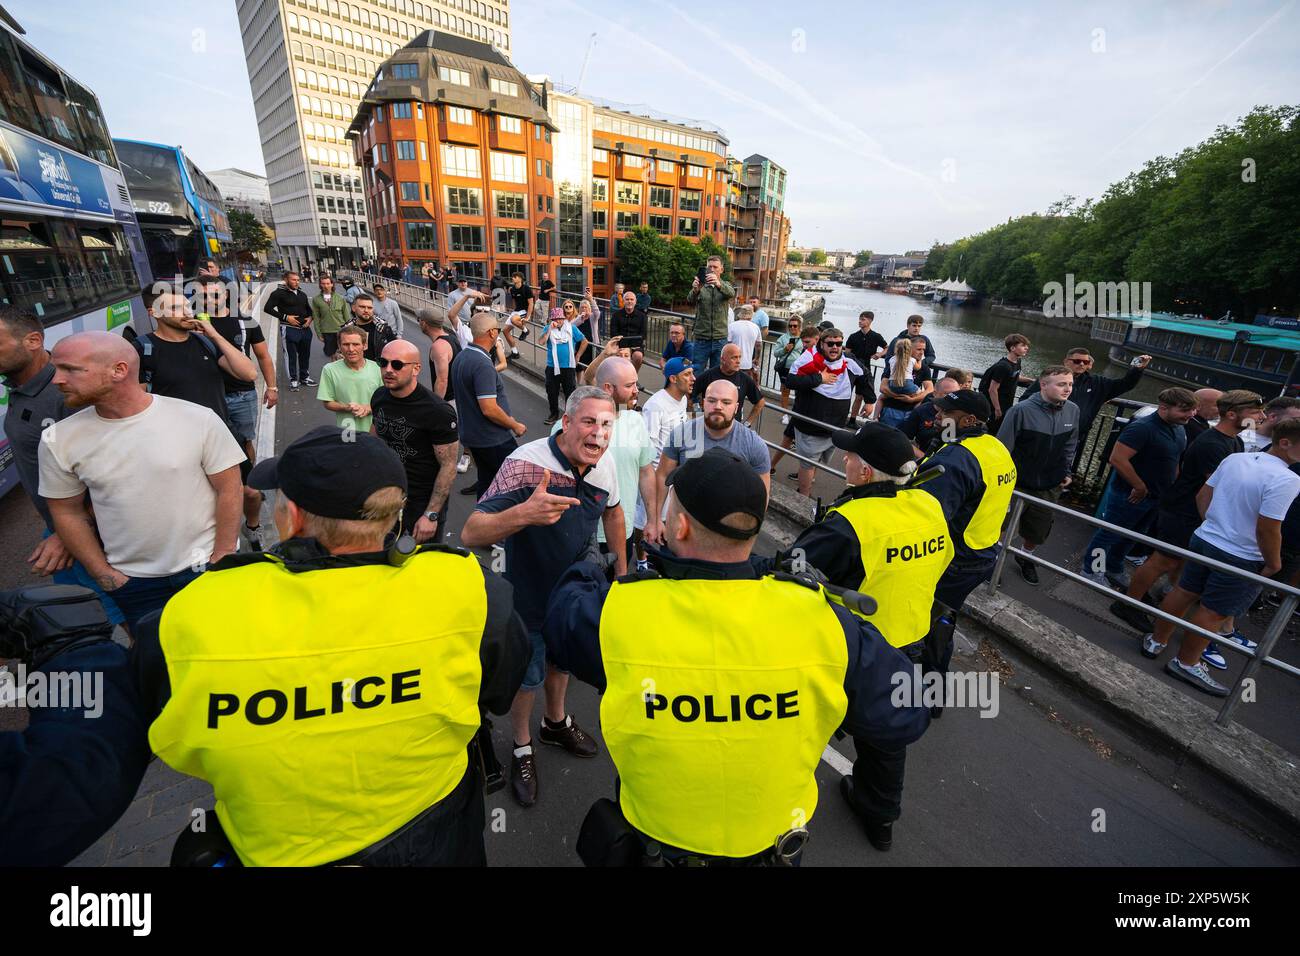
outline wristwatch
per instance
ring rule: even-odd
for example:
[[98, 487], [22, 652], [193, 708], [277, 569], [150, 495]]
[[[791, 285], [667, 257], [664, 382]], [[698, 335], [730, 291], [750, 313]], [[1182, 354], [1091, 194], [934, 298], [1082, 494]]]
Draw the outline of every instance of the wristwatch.
[[440, 512], [431, 510], [426, 512], [423, 516], [428, 520], [436, 523], [440, 521], [441, 517]]

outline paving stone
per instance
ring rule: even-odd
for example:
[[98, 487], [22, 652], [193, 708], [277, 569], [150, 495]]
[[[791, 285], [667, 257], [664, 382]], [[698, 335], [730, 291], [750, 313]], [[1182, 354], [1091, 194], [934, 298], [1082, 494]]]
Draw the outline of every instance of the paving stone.
[[146, 819], [135, 825], [118, 830], [114, 857], [121, 858], [146, 847], [160, 840], [169, 839], [173, 841], [190, 820], [190, 805], [181, 805]]
[[157, 815], [181, 804], [190, 804], [212, 794], [212, 787], [205, 781], [190, 777], [183, 777], [181, 782], [164, 790], [159, 791], [153, 795], [150, 815]]

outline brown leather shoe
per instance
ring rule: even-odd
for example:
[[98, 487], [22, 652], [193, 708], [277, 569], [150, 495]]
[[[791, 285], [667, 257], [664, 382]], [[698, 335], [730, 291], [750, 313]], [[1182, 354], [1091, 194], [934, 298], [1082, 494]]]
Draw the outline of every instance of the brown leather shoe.
[[514, 799], [523, 807], [530, 807], [536, 803], [538, 795], [538, 781], [533, 754], [529, 753], [524, 756], [512, 756], [511, 788]]
[[557, 729], [552, 729], [544, 718], [538, 736], [542, 743], [560, 746], [570, 754], [581, 757], [594, 757], [598, 751], [596, 742], [577, 725], [570, 715], [566, 715], [567, 725]]

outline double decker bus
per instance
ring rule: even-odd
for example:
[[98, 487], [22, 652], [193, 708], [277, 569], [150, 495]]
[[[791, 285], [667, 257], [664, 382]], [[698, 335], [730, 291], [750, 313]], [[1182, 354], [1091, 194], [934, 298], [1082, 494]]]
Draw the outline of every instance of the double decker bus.
[[113, 139], [113, 145], [130, 191], [135, 213], [141, 229], [151, 269], [155, 277], [172, 279], [176, 274], [187, 280], [195, 277], [200, 265], [208, 258], [215, 259], [226, 278], [233, 278], [234, 257], [232, 253], [230, 227], [220, 192], [212, 182], [184, 153], [180, 147], [125, 139]]
[[[153, 280], [126, 183], [118, 167], [110, 136], [96, 96], [23, 39], [23, 28], [0, 6], [0, 303], [32, 312], [44, 323], [47, 348], [74, 331], [108, 330], [130, 335], [153, 328], [140, 294]], [[0, 434], [0, 495], [18, 482], [7, 441]], [[8, 394], [0, 387], [0, 418], [8, 408]]]

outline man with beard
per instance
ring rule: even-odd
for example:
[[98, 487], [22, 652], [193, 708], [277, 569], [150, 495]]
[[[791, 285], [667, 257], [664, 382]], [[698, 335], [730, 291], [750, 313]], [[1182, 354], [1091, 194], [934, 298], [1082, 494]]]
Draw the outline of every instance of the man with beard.
[[44, 326], [35, 314], [12, 306], [0, 306], [0, 370], [8, 395], [8, 410], [3, 421], [19, 480], [45, 525], [45, 534], [26, 560], [34, 574], [49, 576], [54, 584], [78, 584], [95, 590], [112, 625], [122, 623], [122, 615], [70, 553], [55, 532], [48, 504], [39, 494], [39, 450], [45, 430], [71, 414], [58, 388], [52, 382], [55, 370], [45, 346]]
[[384, 387], [375, 391], [371, 399], [372, 429], [400, 458], [407, 477], [407, 496], [402, 517], [402, 532], [411, 535], [417, 543], [437, 543], [446, 536], [448, 499], [459, 451], [459, 441], [454, 408], [417, 381], [421, 367], [419, 348], [409, 341], [397, 340], [386, 346], [378, 362]]
[[[224, 423], [211, 409], [185, 400], [147, 393], [139, 380], [139, 355], [123, 338], [107, 332], [83, 332], [60, 341], [53, 350], [54, 382], [70, 409], [81, 409], [57, 425], [57, 441], [43, 441], [40, 450], [40, 493], [49, 503], [54, 529], [66, 547], [121, 610], [130, 629], [144, 614], [160, 608], [209, 564], [235, 550], [242, 507], [239, 465], [246, 457]], [[86, 511], [87, 493], [95, 504], [93, 525]]]
[[[470, 548], [504, 544], [505, 577], [515, 587], [515, 606], [529, 633], [533, 653], [520, 689], [510, 710], [513, 733], [512, 794], [520, 806], [532, 806], [539, 796], [530, 725], [537, 688], [545, 687], [545, 716], [538, 735], [542, 743], [560, 746], [575, 757], [595, 757], [597, 746], [565, 710], [568, 675], [547, 664], [541, 629], [550, 593], [564, 570], [587, 555], [588, 545], [598, 526], [603, 526], [608, 540], [620, 541], [626, 533], [613, 457], [606, 455], [617, 411], [612, 395], [602, 389], [584, 385], [569, 395], [560, 433], [528, 443], [508, 454], [461, 532], [461, 543]], [[627, 572], [626, 556], [621, 549], [615, 552], [615, 573], [621, 576]]]
[[[675, 427], [663, 449], [656, 472], [656, 502], [667, 502], [668, 477], [687, 459], [698, 458], [711, 448], [722, 447], [747, 462], [770, 492], [771, 461], [766, 446], [756, 432], [736, 422], [739, 405], [739, 393], [735, 385], [725, 380], [716, 380], [705, 391], [703, 403], [704, 416], [690, 419]], [[646, 540], [659, 545], [664, 544], [663, 527], [660, 523], [653, 536], [647, 532]]]

